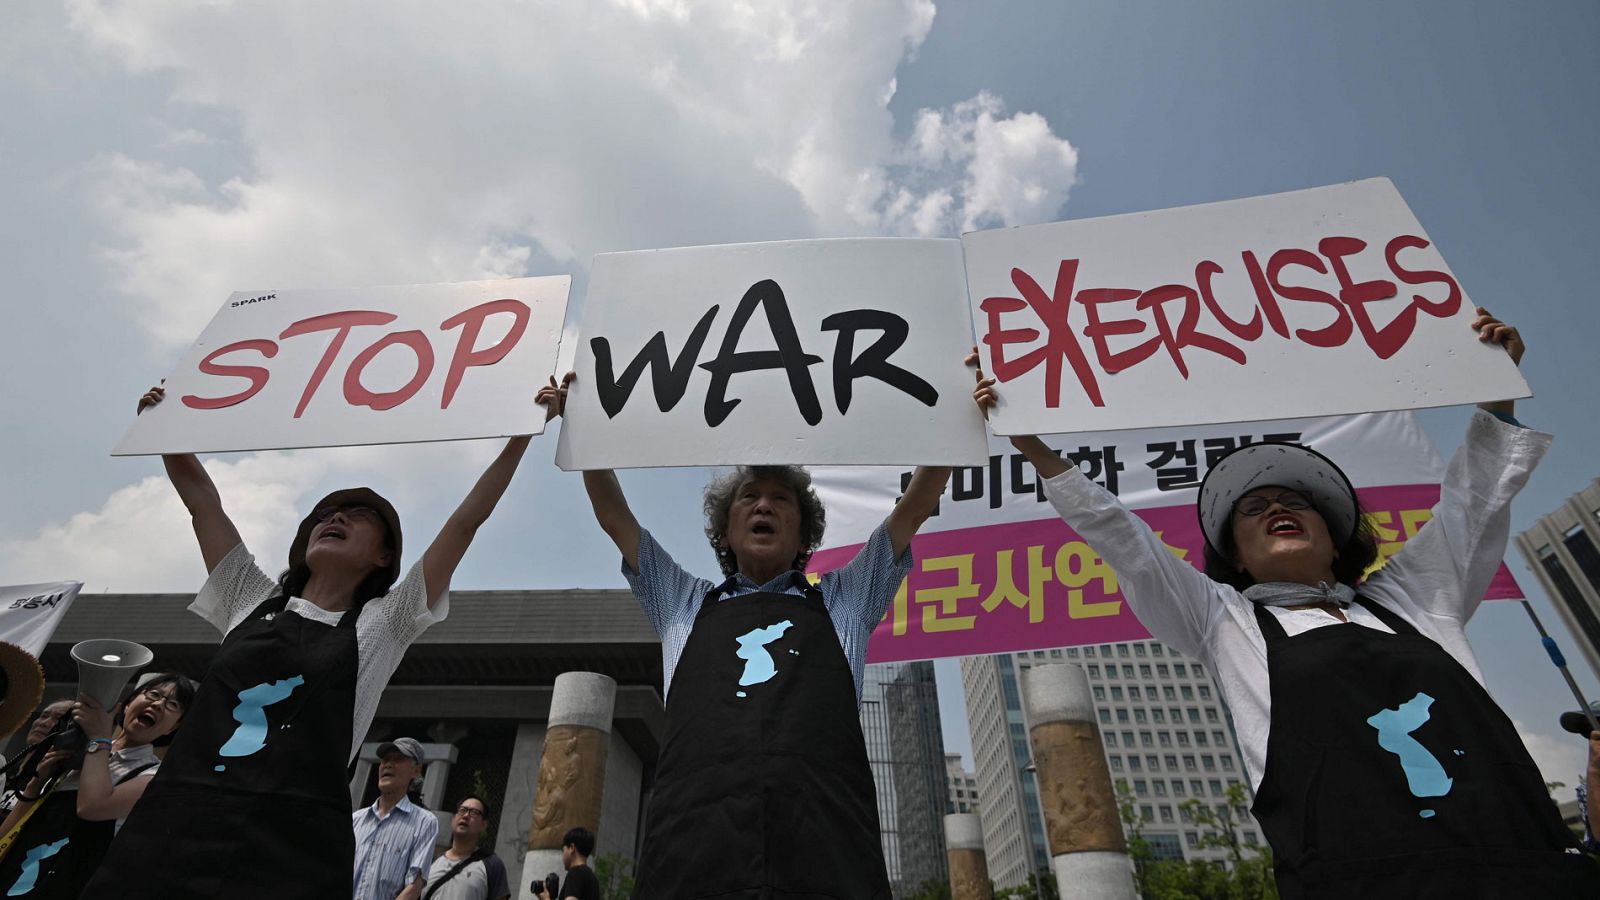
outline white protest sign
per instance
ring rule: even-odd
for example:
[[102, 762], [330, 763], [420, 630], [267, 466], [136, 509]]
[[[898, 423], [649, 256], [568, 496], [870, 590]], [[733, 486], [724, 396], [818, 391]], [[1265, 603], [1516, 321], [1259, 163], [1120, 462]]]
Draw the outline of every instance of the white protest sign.
[[1529, 389], [1502, 348], [1481, 344], [1470, 327], [1475, 308], [1388, 178], [1183, 208], [963, 235], [968, 288], [986, 372], [999, 380], [1000, 403], [989, 420], [997, 434], [1080, 432], [1411, 409], [1530, 396]]
[[166, 381], [166, 400], [137, 417], [113, 455], [225, 451], [434, 441], [543, 433], [544, 409], [533, 401], [537, 390], [554, 370], [570, 283], [570, 275], [458, 283], [339, 289], [287, 290], [232, 294]]
[[952, 240], [854, 239], [793, 241], [596, 255], [583, 314], [576, 363], [556, 460], [563, 469], [775, 463], [977, 464], [987, 455], [984, 426], [971, 399], [972, 375], [962, 362], [971, 345], [959, 242]]
[[41, 655], [68, 608], [79, 593], [82, 582], [69, 582], [0, 586], [0, 640], [20, 647], [36, 657]]

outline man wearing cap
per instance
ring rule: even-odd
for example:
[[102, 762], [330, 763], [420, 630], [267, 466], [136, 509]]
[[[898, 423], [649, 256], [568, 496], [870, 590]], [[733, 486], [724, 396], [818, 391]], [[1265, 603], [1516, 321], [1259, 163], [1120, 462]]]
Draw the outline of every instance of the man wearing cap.
[[[1590, 897], [1598, 871], [1576, 848], [1513, 724], [1486, 691], [1464, 629], [1503, 559], [1511, 505], [1552, 438], [1521, 426], [1506, 401], [1482, 405], [1447, 470], [1431, 520], [1386, 566], [1367, 576], [1378, 547], [1349, 481], [1333, 462], [1308, 448], [1276, 442], [1243, 447], [1216, 463], [1202, 484], [1196, 509], [1206, 540], [1204, 573], [1173, 555], [1150, 526], [1035, 437], [1011, 438], [1038, 470], [1055, 511], [1116, 571], [1125, 600], [1152, 636], [1210, 667], [1228, 704], [1256, 799], [1252, 809], [1272, 848], [1279, 895], [1284, 898]], [[1481, 310], [1472, 324], [1482, 340], [1502, 344], [1515, 362], [1524, 348], [1518, 333]], [[994, 383], [980, 375], [973, 399], [985, 410], [996, 401]]]
[[1563, 713], [1559, 720], [1562, 728], [1568, 732], [1588, 738], [1588, 760], [1585, 773], [1576, 789], [1577, 801], [1584, 828], [1583, 847], [1591, 853], [1600, 853], [1600, 841], [1596, 840], [1594, 825], [1600, 821], [1600, 730], [1595, 729], [1595, 722], [1600, 719], [1600, 701], [1593, 701], [1587, 711], [1581, 709]]
[[354, 900], [415, 900], [420, 897], [424, 876], [431, 865], [438, 832], [438, 820], [432, 813], [413, 803], [406, 794], [422, 773], [424, 757], [421, 745], [414, 738], [402, 737], [380, 745], [377, 751], [379, 761], [377, 781], [379, 796], [373, 804], [354, 813], [352, 819], [356, 847], [352, 895]]

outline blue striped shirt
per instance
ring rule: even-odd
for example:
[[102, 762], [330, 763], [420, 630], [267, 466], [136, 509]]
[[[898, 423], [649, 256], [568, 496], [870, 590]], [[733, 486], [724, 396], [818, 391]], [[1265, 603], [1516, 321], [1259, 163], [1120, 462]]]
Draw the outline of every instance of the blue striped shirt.
[[[639, 573], [632, 572], [624, 559], [621, 570], [661, 640], [665, 691], [670, 689], [671, 680], [703, 599], [713, 590], [719, 591], [718, 601], [756, 592], [770, 592], [803, 595], [808, 584], [804, 575], [793, 569], [763, 586], [738, 573], [719, 584], [688, 574], [646, 530], [640, 529]], [[886, 522], [878, 526], [854, 558], [842, 568], [823, 574], [818, 585], [854, 680], [858, 705], [861, 701], [863, 674], [870, 635], [883, 616], [914, 562], [910, 547], [895, 560]]]
[[427, 870], [431, 863], [439, 826], [437, 817], [431, 812], [415, 805], [405, 796], [386, 816], [379, 819], [377, 803], [352, 813], [356, 850], [353, 874], [353, 900], [391, 900]]

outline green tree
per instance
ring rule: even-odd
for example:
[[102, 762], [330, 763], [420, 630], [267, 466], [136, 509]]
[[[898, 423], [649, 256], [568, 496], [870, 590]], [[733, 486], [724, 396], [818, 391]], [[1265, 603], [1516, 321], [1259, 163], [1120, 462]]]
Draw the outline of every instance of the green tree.
[[1242, 785], [1230, 785], [1224, 803], [1215, 808], [1198, 799], [1187, 800], [1179, 806], [1197, 833], [1199, 849], [1222, 849], [1226, 855], [1225, 861], [1157, 860], [1154, 847], [1143, 835], [1145, 821], [1125, 780], [1116, 783], [1119, 812], [1127, 831], [1130, 856], [1134, 859], [1136, 887], [1144, 900], [1278, 900], [1269, 850], [1263, 847], [1241, 841], [1238, 826], [1246, 821], [1248, 797]]
[[997, 900], [1058, 900], [1059, 894], [1053, 873], [1037, 873], [1037, 890], [1035, 878], [1031, 878], [1019, 886], [995, 891], [994, 896]]
[[634, 872], [634, 860], [620, 855], [596, 855], [590, 859], [591, 866], [600, 885], [602, 899], [607, 900], [626, 900], [632, 896], [635, 887]]

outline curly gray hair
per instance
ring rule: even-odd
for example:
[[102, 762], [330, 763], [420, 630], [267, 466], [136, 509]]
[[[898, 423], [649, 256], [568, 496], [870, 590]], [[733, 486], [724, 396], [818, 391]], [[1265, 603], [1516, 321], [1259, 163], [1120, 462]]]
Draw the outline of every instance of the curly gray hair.
[[816, 548], [820, 545], [825, 528], [825, 508], [812, 485], [810, 473], [804, 467], [789, 465], [768, 465], [754, 466], [740, 465], [733, 471], [713, 479], [705, 488], [703, 509], [706, 517], [705, 533], [716, 555], [724, 575], [730, 576], [738, 572], [738, 562], [724, 540], [733, 499], [741, 487], [753, 480], [770, 480], [783, 484], [795, 494], [800, 515], [800, 535], [801, 551], [791, 567], [803, 571]]

